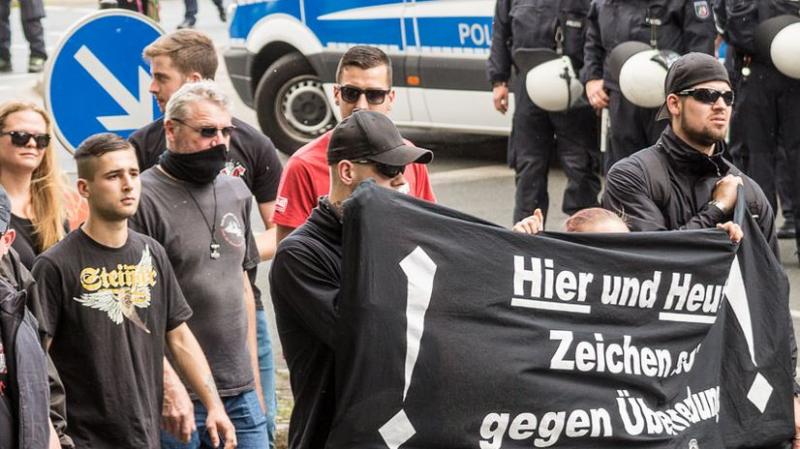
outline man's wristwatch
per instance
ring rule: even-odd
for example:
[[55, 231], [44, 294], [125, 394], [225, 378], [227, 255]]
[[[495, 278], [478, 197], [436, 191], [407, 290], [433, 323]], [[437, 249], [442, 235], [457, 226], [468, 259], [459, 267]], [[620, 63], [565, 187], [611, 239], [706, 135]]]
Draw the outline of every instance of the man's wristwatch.
[[718, 209], [724, 213], [727, 213], [728, 211], [727, 209], [721, 201], [717, 200], [712, 200], [707, 204], [710, 206], [718, 208]]

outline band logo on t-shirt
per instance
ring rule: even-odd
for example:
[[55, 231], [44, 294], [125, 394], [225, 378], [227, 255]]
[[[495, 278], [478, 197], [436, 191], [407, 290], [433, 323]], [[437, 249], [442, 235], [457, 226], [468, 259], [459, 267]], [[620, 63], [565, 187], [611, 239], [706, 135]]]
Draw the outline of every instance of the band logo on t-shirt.
[[221, 224], [222, 235], [229, 244], [237, 248], [242, 246], [245, 242], [245, 235], [244, 228], [235, 214], [231, 213], [227, 213], [222, 217]]
[[228, 160], [220, 173], [221, 174], [236, 177], [243, 177], [247, 170], [244, 166], [237, 161], [233, 160]]
[[80, 298], [73, 298], [84, 306], [106, 312], [110, 320], [119, 325], [123, 320], [123, 316], [145, 332], [150, 333], [136, 312], [135, 308], [148, 308], [151, 303], [150, 289], [156, 285], [157, 273], [154, 268], [149, 246], [145, 246], [141, 259], [137, 265], [118, 264], [116, 269], [109, 271], [105, 268], [87, 267], [82, 269], [80, 273], [80, 284], [87, 293], [82, 293]]

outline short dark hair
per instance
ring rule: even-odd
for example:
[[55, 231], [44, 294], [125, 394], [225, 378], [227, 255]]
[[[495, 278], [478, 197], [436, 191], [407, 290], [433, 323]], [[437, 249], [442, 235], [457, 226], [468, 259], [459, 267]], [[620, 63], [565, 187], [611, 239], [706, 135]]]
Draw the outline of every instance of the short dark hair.
[[151, 60], [157, 56], [168, 56], [175, 67], [179, 72], [186, 76], [196, 71], [205, 79], [214, 79], [218, 64], [217, 54], [213, 42], [208, 35], [196, 30], [183, 29], [162, 36], [146, 47], [143, 52], [144, 58]]
[[391, 60], [388, 55], [377, 47], [358, 45], [347, 50], [341, 58], [337, 67], [336, 76], [336, 82], [340, 83], [343, 70], [346, 67], [355, 67], [364, 70], [382, 66], [387, 66], [387, 71], [388, 85], [392, 87], [392, 67]]
[[77, 173], [79, 178], [90, 180], [94, 178], [96, 168], [94, 162], [103, 155], [111, 152], [125, 150], [133, 150], [132, 145], [126, 140], [114, 133], [100, 133], [91, 136], [84, 140], [78, 147], [73, 156], [77, 166]]

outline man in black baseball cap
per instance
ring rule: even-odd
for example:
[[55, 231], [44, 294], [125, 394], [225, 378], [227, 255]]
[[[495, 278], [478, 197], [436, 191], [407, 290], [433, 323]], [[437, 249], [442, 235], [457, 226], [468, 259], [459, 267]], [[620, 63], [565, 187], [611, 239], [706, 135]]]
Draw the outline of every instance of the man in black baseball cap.
[[670, 68], [665, 81], [666, 100], [656, 119], [670, 119], [669, 123], [656, 144], [618, 162], [608, 173], [606, 189], [602, 201], [605, 208], [626, 214], [632, 231], [643, 231], [708, 228], [718, 225], [733, 229], [727, 222], [731, 219], [737, 196], [737, 187], [742, 184], [751, 213], [757, 217], [761, 229], [777, 256], [778, 250], [774, 227], [774, 214], [766, 198], [758, 185], [723, 158], [725, 139], [729, 124], [734, 96], [726, 70], [720, 62], [711, 56], [699, 53], [690, 53], [679, 58]]
[[427, 164], [434, 158], [430, 150], [416, 147], [405, 141], [389, 118], [380, 112], [358, 110], [342, 121], [333, 131], [327, 153], [331, 182], [330, 195], [322, 197], [306, 222], [279, 243], [270, 274], [270, 283], [279, 334], [290, 373], [291, 386], [295, 401], [289, 428], [289, 449], [312, 449], [324, 446], [334, 414], [334, 377], [333, 349], [336, 343], [337, 315], [335, 305], [341, 290], [342, 238], [342, 204], [362, 181], [371, 179], [380, 186], [402, 191], [406, 185], [403, 168], [412, 162]]
[[404, 140], [391, 120], [384, 114], [367, 110], [357, 110], [349, 117], [345, 119], [334, 129], [328, 149], [328, 162], [331, 166], [343, 160], [357, 161], [366, 160], [372, 163], [396, 167], [404, 166], [413, 162], [427, 164], [434, 158], [430, 150], [416, 147]]

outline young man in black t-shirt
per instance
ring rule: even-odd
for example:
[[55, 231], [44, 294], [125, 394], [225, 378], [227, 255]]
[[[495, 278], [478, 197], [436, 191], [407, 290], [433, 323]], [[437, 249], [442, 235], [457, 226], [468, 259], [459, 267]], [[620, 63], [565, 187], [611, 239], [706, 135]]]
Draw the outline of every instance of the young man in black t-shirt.
[[192, 314], [179, 287], [164, 249], [153, 239], [128, 229], [127, 221], [137, 210], [141, 188], [138, 165], [133, 149], [127, 142], [113, 134], [101, 134], [86, 139], [75, 153], [78, 169], [78, 191], [89, 201], [89, 216], [83, 225], [37, 258], [33, 272], [43, 306], [47, 346], [63, 380], [67, 394], [68, 432], [78, 447], [101, 449], [160, 449], [160, 422], [165, 341], [172, 355], [174, 363], [208, 410], [205, 424], [211, 441], [216, 447], [222, 437], [226, 448], [236, 447], [235, 430], [224, 409], [208, 364], [202, 350], [185, 322]]

